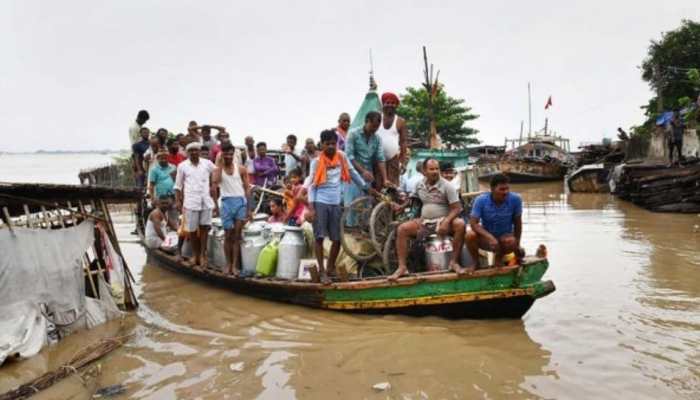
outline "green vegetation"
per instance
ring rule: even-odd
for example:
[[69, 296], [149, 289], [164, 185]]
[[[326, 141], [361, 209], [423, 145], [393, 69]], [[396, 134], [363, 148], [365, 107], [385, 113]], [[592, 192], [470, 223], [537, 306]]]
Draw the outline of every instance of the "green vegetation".
[[[437, 131], [442, 141], [449, 149], [462, 148], [479, 142], [475, 137], [478, 130], [464, 125], [469, 121], [476, 119], [478, 115], [471, 113], [472, 109], [464, 104], [464, 100], [450, 97], [445, 93], [443, 85], [439, 85], [433, 101], [433, 108]], [[430, 129], [429, 106], [428, 91], [424, 88], [407, 87], [407, 93], [401, 96], [401, 103], [397, 113], [406, 119], [407, 125], [412, 139], [424, 144], [428, 144]]]
[[[660, 110], [665, 111], [684, 107], [696, 100], [700, 89], [700, 74], [697, 69], [700, 64], [700, 23], [689, 20], [683, 20], [679, 28], [662, 34], [660, 40], [652, 40], [648, 50], [647, 56], [643, 61], [641, 67], [643, 80], [649, 83], [650, 87], [660, 95], [654, 96], [643, 107], [647, 120], [640, 126], [631, 128], [634, 135], [648, 135], [653, 129]], [[693, 127], [697, 122], [698, 111], [686, 115], [687, 122]]]

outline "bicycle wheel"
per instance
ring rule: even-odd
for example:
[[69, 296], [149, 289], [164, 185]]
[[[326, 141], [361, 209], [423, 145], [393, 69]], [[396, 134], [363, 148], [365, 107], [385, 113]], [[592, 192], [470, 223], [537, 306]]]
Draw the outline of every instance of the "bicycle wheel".
[[365, 196], [356, 199], [344, 208], [341, 218], [341, 244], [344, 251], [354, 259], [358, 261], [367, 261], [380, 254], [376, 250], [373, 245], [364, 245], [360, 242], [370, 237], [369, 224], [372, 210], [377, 201], [372, 196]]
[[382, 254], [382, 260], [385, 272], [385, 276], [396, 270], [398, 266], [398, 259], [396, 251], [396, 245], [397, 225], [393, 224], [386, 239]]
[[370, 238], [377, 254], [382, 254], [386, 241], [391, 229], [391, 224], [394, 219], [393, 211], [390, 203], [386, 201], [382, 201], [374, 207], [371, 214], [369, 227], [370, 231]]

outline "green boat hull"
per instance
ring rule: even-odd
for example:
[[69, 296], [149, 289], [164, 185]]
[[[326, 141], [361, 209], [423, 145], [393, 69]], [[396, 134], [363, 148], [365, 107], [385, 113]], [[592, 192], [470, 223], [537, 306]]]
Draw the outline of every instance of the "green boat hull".
[[473, 275], [459, 276], [453, 272], [414, 274], [400, 279], [394, 283], [382, 278], [336, 282], [326, 285], [304, 281], [291, 281], [272, 278], [235, 278], [211, 269], [194, 269], [176, 261], [174, 257], [159, 251], [149, 250], [149, 255], [160, 265], [172, 270], [212, 282], [242, 294], [316, 308], [356, 313], [383, 314], [400, 314], [421, 316], [434, 315], [450, 318], [521, 318], [530, 308], [536, 299], [546, 296], [555, 290], [554, 283], [541, 280], [548, 267], [547, 259], [527, 259], [521, 266], [476, 271]]

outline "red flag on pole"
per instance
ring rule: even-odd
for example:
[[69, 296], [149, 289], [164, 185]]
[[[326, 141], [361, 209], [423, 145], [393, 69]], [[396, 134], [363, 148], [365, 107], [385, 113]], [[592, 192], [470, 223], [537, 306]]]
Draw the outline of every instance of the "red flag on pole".
[[552, 101], [552, 97], [550, 95], [546, 103], [544, 108], [545, 110], [552, 106], [553, 105]]

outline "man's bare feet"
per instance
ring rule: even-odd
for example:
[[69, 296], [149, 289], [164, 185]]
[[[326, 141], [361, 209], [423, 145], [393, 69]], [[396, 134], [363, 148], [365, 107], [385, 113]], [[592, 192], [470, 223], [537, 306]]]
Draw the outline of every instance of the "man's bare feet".
[[240, 276], [240, 272], [239, 269], [230, 267], [229, 269], [228, 267], [228, 274], [235, 278], [239, 277]]
[[320, 279], [321, 283], [324, 285], [330, 285], [332, 281], [330, 277], [325, 273], [322, 273]]
[[202, 258], [201, 263], [201, 268], [204, 269], [208, 268], [208, 262], [207, 258]]
[[399, 267], [394, 273], [387, 277], [387, 280], [391, 282], [395, 282], [401, 277], [405, 275], [407, 275], [407, 268], [404, 266], [399, 266]]
[[461, 266], [458, 262], [454, 261], [451, 261], [450, 264], [450, 269], [459, 275], [461, 275], [465, 273], [466, 269], [461, 267]]

